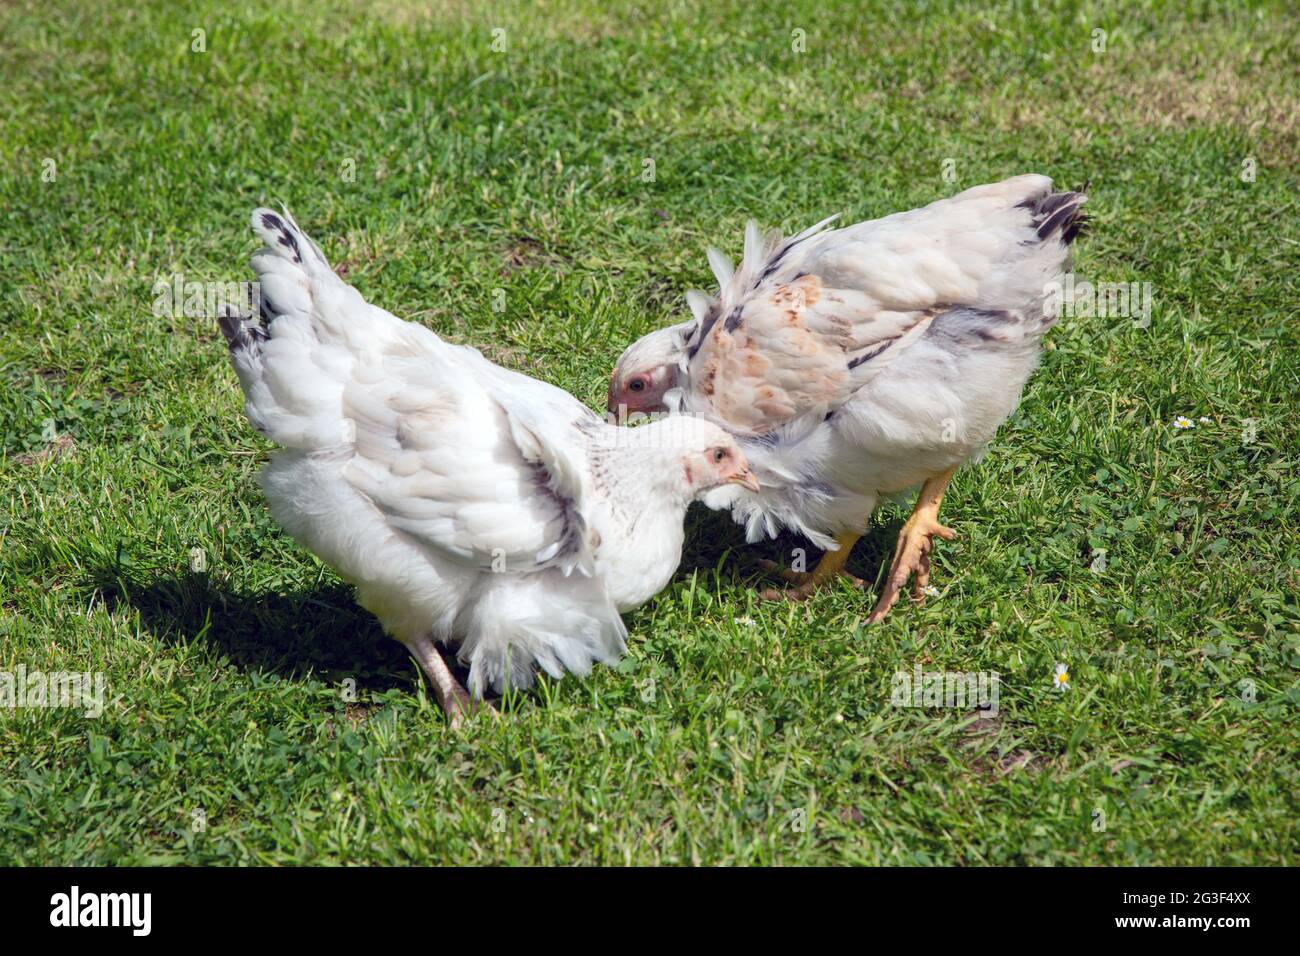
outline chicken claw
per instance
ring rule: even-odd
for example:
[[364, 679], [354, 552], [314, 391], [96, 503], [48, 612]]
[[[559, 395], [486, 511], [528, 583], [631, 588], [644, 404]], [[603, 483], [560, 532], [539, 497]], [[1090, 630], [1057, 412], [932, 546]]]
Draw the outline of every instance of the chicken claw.
[[877, 623], [884, 618], [896, 602], [909, 577], [913, 577], [912, 596], [916, 603], [923, 603], [930, 576], [933, 541], [935, 535], [949, 541], [957, 537], [954, 530], [939, 523], [938, 510], [944, 493], [953, 473], [953, 469], [926, 482], [921, 491], [915, 510], [901, 530], [887, 580], [875, 607], [866, 620], [867, 624]]

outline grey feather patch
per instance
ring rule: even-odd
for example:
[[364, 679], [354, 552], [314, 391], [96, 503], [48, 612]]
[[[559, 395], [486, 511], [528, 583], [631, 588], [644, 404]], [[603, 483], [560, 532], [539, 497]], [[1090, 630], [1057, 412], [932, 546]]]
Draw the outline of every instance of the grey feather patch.
[[687, 360], [693, 359], [712, 330], [720, 315], [720, 303], [715, 301], [710, 307], [708, 314], [700, 324], [695, 336], [687, 351]]
[[250, 322], [235, 312], [231, 307], [227, 306], [218, 320], [219, 326], [232, 352], [248, 349], [257, 349], [261, 342], [266, 341], [269, 337], [266, 331], [258, 324]]
[[[529, 465], [533, 485], [538, 494], [546, 498], [558, 510], [562, 523], [562, 530], [558, 539], [535, 555], [536, 567], [559, 565], [567, 576], [575, 567], [573, 559], [581, 550], [587, 530], [585, 519], [574, 501], [557, 489], [555, 479], [541, 461], [529, 461]], [[590, 574], [590, 569], [577, 565], [578, 569], [585, 574]]]
[[894, 337], [886, 340], [877, 347], [850, 360], [847, 367], [854, 369], [876, 357], [882, 353], [896, 342], [898, 338]]

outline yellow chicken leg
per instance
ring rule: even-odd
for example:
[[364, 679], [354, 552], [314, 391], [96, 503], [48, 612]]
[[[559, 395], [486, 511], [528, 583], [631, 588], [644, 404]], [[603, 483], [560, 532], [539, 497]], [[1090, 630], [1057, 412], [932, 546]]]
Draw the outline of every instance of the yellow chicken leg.
[[955, 467], [926, 481], [922, 488], [913, 512], [901, 530], [888, 577], [875, 607], [866, 620], [869, 625], [883, 619], [898, 599], [899, 594], [909, 578], [913, 576], [912, 597], [918, 603], [923, 603], [930, 572], [930, 554], [933, 548], [933, 537], [937, 535], [949, 541], [956, 537], [956, 532], [938, 522], [939, 508], [948, 484], [956, 469]]
[[813, 572], [798, 572], [782, 568], [770, 561], [760, 562], [765, 569], [779, 574], [797, 586], [791, 589], [767, 589], [759, 593], [764, 600], [778, 600], [782, 599], [800, 601], [808, 598], [818, 588], [842, 575], [847, 578], [856, 586], [863, 586], [863, 581], [845, 572], [844, 567], [853, 548], [860, 535], [854, 532], [844, 532], [836, 536], [839, 549], [825, 552]]

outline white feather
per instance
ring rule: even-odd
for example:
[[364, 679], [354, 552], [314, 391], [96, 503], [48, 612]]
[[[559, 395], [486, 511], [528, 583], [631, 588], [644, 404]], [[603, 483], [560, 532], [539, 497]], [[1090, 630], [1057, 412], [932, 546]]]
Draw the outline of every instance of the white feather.
[[729, 259], [717, 248], [711, 247], [705, 253], [710, 266], [720, 286], [725, 289], [730, 283], [733, 275], [733, 267]]

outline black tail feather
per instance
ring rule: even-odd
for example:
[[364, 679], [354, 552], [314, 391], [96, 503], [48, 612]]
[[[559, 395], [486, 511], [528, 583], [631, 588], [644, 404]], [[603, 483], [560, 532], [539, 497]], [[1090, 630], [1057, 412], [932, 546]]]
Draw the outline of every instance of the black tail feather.
[[1086, 225], [1088, 218], [1081, 208], [1087, 197], [1083, 192], [1067, 191], [1046, 194], [1028, 199], [1018, 205], [1031, 211], [1032, 223], [1040, 240], [1045, 240], [1059, 234], [1060, 241], [1067, 245], [1074, 241]]
[[256, 320], [249, 316], [242, 316], [233, 306], [226, 305], [218, 319], [219, 326], [232, 352], [248, 349], [260, 350], [260, 343], [267, 340], [269, 336], [266, 327], [266, 314], [263, 306], [261, 318]]

